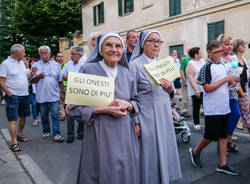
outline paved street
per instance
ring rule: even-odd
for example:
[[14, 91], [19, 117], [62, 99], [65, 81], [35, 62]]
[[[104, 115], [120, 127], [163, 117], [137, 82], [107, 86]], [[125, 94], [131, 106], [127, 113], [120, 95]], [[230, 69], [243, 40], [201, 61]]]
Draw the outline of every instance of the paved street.
[[[0, 183], [12, 184], [27, 184], [31, 183], [36, 184], [74, 184], [76, 180], [81, 147], [81, 141], [76, 139], [72, 144], [62, 143], [56, 143], [52, 141], [52, 138], [47, 140], [41, 139], [42, 131], [41, 123], [36, 127], [32, 127], [32, 117], [28, 118], [24, 133], [30, 140], [28, 143], [20, 143], [23, 151], [14, 154], [9, 150], [5, 141], [10, 139], [9, 138], [7, 127], [7, 121], [5, 115], [5, 105], [0, 105], [0, 170]], [[201, 155], [201, 159], [204, 167], [201, 169], [194, 168], [191, 164], [188, 153], [188, 149], [196, 144], [202, 135], [202, 132], [194, 131], [192, 126], [190, 126], [192, 132], [191, 141], [187, 144], [182, 142], [179, 135], [177, 135], [177, 140], [181, 163], [183, 178], [177, 181], [171, 182], [171, 184], [221, 184], [250, 184], [250, 169], [249, 165], [250, 161], [250, 143], [246, 131], [241, 131], [237, 130], [237, 134], [240, 138], [236, 143], [240, 150], [240, 153], [229, 154], [228, 160], [241, 172], [241, 176], [229, 176], [224, 174], [220, 174], [215, 172], [218, 160], [217, 151], [217, 147], [215, 143], [213, 143], [207, 147]], [[61, 130], [63, 135], [66, 135], [66, 120], [61, 123]], [[191, 122], [191, 118], [187, 120]]]

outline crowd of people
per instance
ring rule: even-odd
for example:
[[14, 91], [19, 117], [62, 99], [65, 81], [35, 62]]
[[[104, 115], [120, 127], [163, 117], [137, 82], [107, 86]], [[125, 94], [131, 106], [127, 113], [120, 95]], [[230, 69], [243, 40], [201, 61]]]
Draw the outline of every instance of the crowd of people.
[[[65, 142], [60, 130], [60, 122], [66, 118], [67, 124], [67, 143], [73, 143], [75, 136], [74, 123], [78, 123], [77, 138], [83, 140], [77, 183], [84, 183], [93, 184], [102, 183], [115, 184], [119, 183], [130, 184], [161, 184], [165, 184], [182, 177], [173, 120], [175, 113], [171, 108], [177, 96], [181, 104], [181, 116], [189, 116], [187, 108], [191, 97], [194, 130], [201, 131], [200, 114], [205, 113], [205, 128], [203, 136], [195, 147], [188, 150], [193, 166], [201, 168], [200, 154], [205, 147], [213, 141], [218, 141], [219, 162], [216, 171], [234, 175], [239, 175], [238, 171], [227, 162], [227, 155], [231, 152], [238, 152], [239, 148], [232, 141], [236, 138], [232, 135], [238, 123], [239, 128], [247, 128], [250, 135], [250, 128], [248, 94], [248, 66], [243, 54], [245, 50], [245, 42], [239, 38], [233, 41], [230, 36], [221, 35], [217, 40], [208, 41], [206, 48], [208, 59], [203, 59], [203, 54], [200, 47], [191, 47], [187, 50], [188, 56], [183, 55], [179, 59], [177, 50], [173, 50], [171, 54], [174, 62], [180, 71], [180, 77], [171, 82], [165, 78], [160, 78], [160, 85], [157, 85], [146, 71], [144, 65], [161, 60], [159, 55], [163, 42], [161, 33], [155, 30], [146, 30], [139, 33], [133, 30], [127, 33], [125, 42], [118, 33], [91, 33], [88, 43], [89, 47], [88, 52], [84, 54], [83, 48], [79, 46], [71, 47], [71, 60], [64, 64], [63, 53], [57, 53], [56, 60], [52, 60], [50, 48], [46, 45], [40, 46], [38, 50], [41, 59], [31, 58], [24, 63], [25, 47], [17, 43], [10, 48], [11, 55], [0, 64], [0, 86], [5, 95], [6, 105], [6, 114], [8, 121], [8, 128], [12, 141], [11, 148], [13, 152], [22, 151], [18, 142], [29, 142], [28, 138], [23, 135], [26, 117], [31, 115], [30, 106], [34, 121], [32, 125], [36, 127], [41, 120], [43, 129], [42, 138], [47, 139], [53, 136], [54, 142]], [[109, 77], [115, 79], [115, 96], [113, 101], [108, 107], [95, 107], [66, 104], [64, 102], [69, 72], [76, 72]], [[49, 113], [52, 121], [52, 131], [50, 127]], [[18, 131], [15, 130], [18, 123]]]

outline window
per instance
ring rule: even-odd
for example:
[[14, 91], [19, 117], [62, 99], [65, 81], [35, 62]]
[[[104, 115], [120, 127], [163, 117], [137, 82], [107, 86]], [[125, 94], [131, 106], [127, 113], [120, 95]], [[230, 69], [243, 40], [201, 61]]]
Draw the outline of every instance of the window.
[[169, 0], [169, 15], [170, 17], [173, 16], [181, 14], [181, 0]]
[[177, 55], [179, 59], [180, 59], [180, 58], [183, 54], [183, 45], [181, 44], [182, 45], [178, 45], [170, 46], [169, 49], [169, 55], [171, 55], [172, 51], [175, 50], [177, 51]]
[[68, 48], [71, 48], [74, 44], [73, 40], [68, 40]]
[[214, 23], [209, 23], [207, 24], [208, 32], [208, 41], [212, 40], [217, 39], [217, 38], [220, 34], [224, 34], [224, 20], [220, 20], [222, 21], [212, 22]]
[[101, 3], [93, 7], [93, 16], [94, 26], [104, 23], [104, 2], [101, 2]]
[[118, 0], [118, 15], [121, 16], [130, 12], [133, 12], [134, 10], [134, 0]]

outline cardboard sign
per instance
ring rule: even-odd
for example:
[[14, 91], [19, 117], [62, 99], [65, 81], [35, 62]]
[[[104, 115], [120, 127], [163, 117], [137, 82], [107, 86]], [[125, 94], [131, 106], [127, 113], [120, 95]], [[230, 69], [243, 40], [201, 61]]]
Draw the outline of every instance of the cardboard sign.
[[73, 72], [69, 72], [67, 86], [65, 101], [65, 104], [83, 105], [86, 106], [95, 106], [99, 107], [108, 106], [114, 99], [114, 80], [115, 79], [106, 77], [93, 75], [78, 73]]
[[160, 83], [159, 79], [164, 78], [168, 79], [166, 80], [172, 81], [179, 77], [180, 77], [180, 73], [178, 67], [177, 69], [176, 65], [173, 60], [171, 56], [168, 57], [163, 59], [159, 61], [150, 63], [151, 64], [145, 64], [144, 66], [146, 70], [149, 74], [155, 81], [157, 84], [161, 84]]

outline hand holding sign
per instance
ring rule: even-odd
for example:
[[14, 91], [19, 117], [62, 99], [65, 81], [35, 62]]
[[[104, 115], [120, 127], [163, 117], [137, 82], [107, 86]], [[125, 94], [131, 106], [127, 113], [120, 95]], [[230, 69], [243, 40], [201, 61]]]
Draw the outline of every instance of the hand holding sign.
[[171, 82], [168, 80], [164, 78], [162, 78], [158, 80], [162, 83], [159, 84], [163, 87], [163, 89], [169, 93], [171, 93], [173, 91], [173, 87]]
[[153, 62], [149, 64], [145, 64], [144, 66], [146, 70], [155, 81], [158, 84], [162, 83], [159, 80], [162, 78], [169, 79], [167, 80], [171, 81], [179, 77], [180, 77], [180, 75], [179, 71], [176, 66], [172, 58], [170, 56], [166, 58], [156, 62]]

